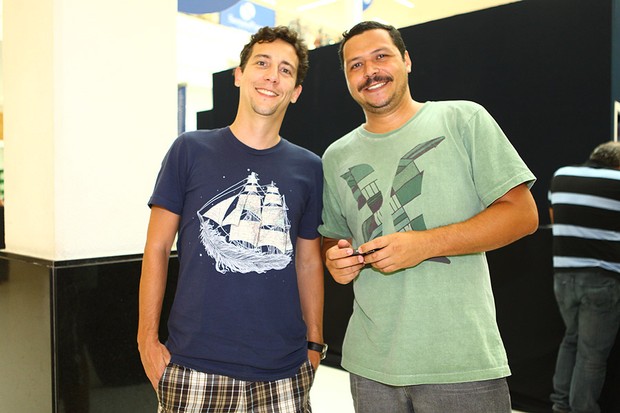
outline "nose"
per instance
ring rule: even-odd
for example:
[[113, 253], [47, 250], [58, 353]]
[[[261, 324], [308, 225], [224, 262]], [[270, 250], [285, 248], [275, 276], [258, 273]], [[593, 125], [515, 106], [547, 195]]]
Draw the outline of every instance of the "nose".
[[276, 67], [272, 66], [265, 70], [265, 72], [264, 76], [267, 81], [275, 83], [279, 80], [279, 69]]
[[365, 77], [370, 78], [374, 76], [378, 71], [377, 67], [371, 62], [367, 62], [364, 67], [364, 75]]

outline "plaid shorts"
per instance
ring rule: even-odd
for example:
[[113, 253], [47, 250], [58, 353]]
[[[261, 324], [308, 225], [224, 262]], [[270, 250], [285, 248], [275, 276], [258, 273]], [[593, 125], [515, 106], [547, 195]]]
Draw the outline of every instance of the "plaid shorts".
[[243, 413], [247, 412], [262, 413], [311, 413], [309, 394], [315, 372], [309, 360], [301, 366], [296, 375], [290, 378], [267, 382], [259, 382], [243, 381], [220, 375], [204, 373], [171, 363], [166, 368], [158, 386], [158, 396], [159, 402], [158, 413]]

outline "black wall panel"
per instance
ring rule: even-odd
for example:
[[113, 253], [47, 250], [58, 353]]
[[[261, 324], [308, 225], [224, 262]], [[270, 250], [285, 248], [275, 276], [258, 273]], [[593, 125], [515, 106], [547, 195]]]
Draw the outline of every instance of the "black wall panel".
[[[401, 29], [413, 62], [410, 84], [414, 98], [419, 101], [457, 99], [473, 100], [485, 106], [498, 122], [538, 179], [532, 190], [539, 209], [541, 227], [537, 233], [514, 244], [488, 254], [497, 306], [499, 326], [505, 341], [513, 374], [509, 380], [514, 408], [537, 413], [550, 411], [549, 395], [556, 353], [564, 329], [554, 300], [552, 286], [551, 241], [546, 196], [551, 175], [559, 166], [583, 162], [595, 145], [612, 138], [612, 102], [617, 96], [618, 80], [612, 93], [612, 39], [617, 63], [620, 44], [620, 24], [611, 20], [614, 12], [617, 17], [620, 0], [525, 0], [516, 3], [430, 22]], [[329, 144], [364, 121], [363, 113], [349, 95], [334, 45], [313, 50], [310, 56], [310, 68], [300, 100], [290, 107], [281, 130], [282, 136], [321, 155]], [[342, 339], [351, 310], [352, 294], [350, 286], [337, 285], [326, 273], [325, 338], [331, 344], [327, 364], [339, 365]], [[222, 127], [233, 121], [236, 110], [238, 95], [229, 70], [214, 75], [214, 110], [198, 114], [198, 128]], [[620, 401], [612, 390], [620, 385], [620, 350], [617, 344], [609, 362], [608, 378], [601, 402], [604, 412], [620, 412]]]
[[[546, 194], [551, 175], [561, 165], [583, 162], [595, 145], [611, 138], [611, 81], [612, 1], [564, 0], [526, 0], [520, 2], [409, 27], [401, 30], [413, 62], [410, 84], [415, 99], [419, 101], [455, 99], [473, 100], [484, 105], [497, 120], [539, 180], [532, 190], [539, 207], [541, 224], [548, 223]], [[313, 50], [310, 57], [310, 68], [300, 100], [289, 108], [281, 132], [284, 137], [321, 154], [330, 143], [364, 121], [363, 114], [348, 93], [337, 55], [337, 44]], [[234, 119], [239, 91], [233, 85], [231, 70], [214, 74], [214, 110], [198, 114], [198, 128], [212, 128], [227, 125]]]

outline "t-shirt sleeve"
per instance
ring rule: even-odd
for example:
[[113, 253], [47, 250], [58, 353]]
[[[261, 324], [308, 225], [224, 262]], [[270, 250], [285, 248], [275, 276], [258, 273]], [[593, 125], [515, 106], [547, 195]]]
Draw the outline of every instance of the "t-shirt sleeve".
[[321, 162], [318, 158], [312, 160], [311, 168], [312, 172], [312, 179], [309, 185], [310, 189], [307, 203], [300, 223], [298, 236], [305, 239], [314, 239], [320, 236], [318, 228], [321, 223], [322, 199], [323, 177], [323, 172]]
[[180, 215], [183, 209], [185, 189], [185, 185], [187, 173], [187, 152], [182, 137], [178, 137], [174, 142], [164, 158], [159, 172], [156, 181], [153, 193], [148, 202], [149, 207], [156, 205], [164, 208], [176, 214]]
[[[352, 238], [352, 235], [345, 218], [341, 211], [339, 199], [336, 193], [332, 190], [332, 186], [326, 178], [323, 185], [323, 202], [322, 223], [318, 231], [325, 237], [337, 239], [345, 239]], [[327, 178], [327, 171], [325, 174]]]
[[464, 129], [463, 136], [471, 160], [473, 177], [480, 199], [486, 207], [515, 187], [524, 183], [531, 187], [534, 183], [536, 178], [519, 155], [498, 124], [484, 108], [480, 107], [467, 123]]

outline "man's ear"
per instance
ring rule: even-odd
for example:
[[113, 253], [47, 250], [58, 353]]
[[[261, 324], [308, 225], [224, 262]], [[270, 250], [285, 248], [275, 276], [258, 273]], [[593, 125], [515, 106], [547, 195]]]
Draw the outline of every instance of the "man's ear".
[[407, 71], [407, 73], [411, 73], [412, 67], [412, 62], [410, 57], [408, 51], [405, 51], [405, 53], [404, 58]]
[[291, 103], [296, 103], [302, 91], [302, 85], [298, 85], [294, 90], [292, 95], [291, 98]]
[[240, 66], [236, 67], [233, 74], [234, 78], [234, 85], [237, 87], [241, 86], [240, 85], [241, 77], [243, 73], [243, 72]]

